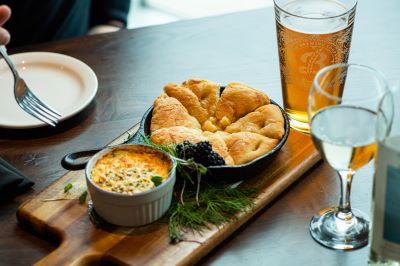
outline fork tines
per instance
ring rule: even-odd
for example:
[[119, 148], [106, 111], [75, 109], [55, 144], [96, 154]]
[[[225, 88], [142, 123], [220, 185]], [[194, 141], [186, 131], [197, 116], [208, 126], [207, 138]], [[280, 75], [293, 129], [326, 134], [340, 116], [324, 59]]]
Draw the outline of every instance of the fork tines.
[[17, 100], [17, 101], [20, 107], [33, 116], [49, 125], [56, 126], [56, 125], [61, 117], [61, 114], [46, 104], [36, 97], [33, 93], [28, 90]]

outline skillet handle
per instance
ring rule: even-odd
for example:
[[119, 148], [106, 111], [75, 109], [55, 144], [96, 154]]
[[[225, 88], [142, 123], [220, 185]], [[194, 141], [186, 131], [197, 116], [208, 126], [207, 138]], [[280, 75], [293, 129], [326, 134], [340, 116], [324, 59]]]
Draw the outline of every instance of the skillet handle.
[[61, 164], [65, 169], [70, 170], [79, 170], [84, 169], [87, 163], [94, 154], [103, 149], [105, 148], [103, 147], [104, 148], [100, 148], [89, 150], [80, 151], [71, 153], [64, 156], [61, 161]]

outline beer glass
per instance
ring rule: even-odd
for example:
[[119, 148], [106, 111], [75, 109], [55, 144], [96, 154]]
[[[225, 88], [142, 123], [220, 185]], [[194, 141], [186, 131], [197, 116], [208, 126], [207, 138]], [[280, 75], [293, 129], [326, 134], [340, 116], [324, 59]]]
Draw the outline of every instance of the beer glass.
[[307, 112], [307, 100], [314, 76], [318, 70], [325, 66], [338, 63], [345, 63], [348, 59], [357, 0], [274, 0], [275, 8], [277, 36], [282, 90], [284, 107], [289, 117], [291, 127], [296, 130], [307, 133], [309, 133], [308, 117]]
[[362, 247], [368, 243], [369, 222], [364, 214], [350, 206], [350, 195], [352, 180], [355, 173], [375, 157], [377, 139], [381, 139], [389, 133], [393, 118], [393, 101], [386, 80], [380, 72], [366, 66], [351, 64], [338, 64], [323, 68], [316, 75], [310, 92], [308, 110], [310, 122], [311, 135], [314, 143], [323, 158], [339, 175], [341, 186], [341, 195], [338, 207], [323, 208], [312, 218], [309, 229], [312, 236], [319, 243], [332, 249], [347, 250]]

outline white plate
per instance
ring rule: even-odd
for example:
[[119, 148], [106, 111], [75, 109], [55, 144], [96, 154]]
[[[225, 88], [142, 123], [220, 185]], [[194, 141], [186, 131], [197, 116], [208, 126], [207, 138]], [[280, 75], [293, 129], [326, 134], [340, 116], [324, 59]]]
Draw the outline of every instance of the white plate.
[[[26, 82], [30, 89], [42, 100], [62, 114], [60, 121], [64, 120], [76, 114], [82, 110], [92, 101], [96, 94], [98, 86], [98, 82], [95, 74], [91, 68], [84, 63], [72, 57], [61, 54], [44, 52], [32, 52], [16, 54], [10, 56], [17, 68], [21, 76]], [[14, 83], [13, 77], [11, 72], [4, 60], [0, 60], [0, 127], [20, 129], [25, 128], [33, 128], [46, 126], [46, 124], [28, 114], [19, 107], [14, 97], [13, 89]]]

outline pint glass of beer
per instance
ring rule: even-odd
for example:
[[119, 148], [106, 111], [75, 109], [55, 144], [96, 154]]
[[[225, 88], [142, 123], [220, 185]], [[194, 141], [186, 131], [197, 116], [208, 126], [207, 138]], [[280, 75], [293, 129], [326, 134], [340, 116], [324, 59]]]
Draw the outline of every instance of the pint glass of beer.
[[357, 0], [274, 0], [275, 8], [277, 36], [281, 79], [284, 107], [289, 117], [291, 127], [296, 130], [307, 133], [309, 133], [309, 128], [307, 110], [308, 97], [314, 76], [318, 70], [328, 65], [347, 62], [349, 54], [352, 32]]

